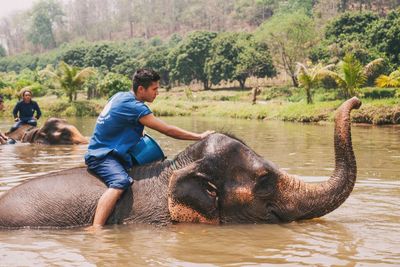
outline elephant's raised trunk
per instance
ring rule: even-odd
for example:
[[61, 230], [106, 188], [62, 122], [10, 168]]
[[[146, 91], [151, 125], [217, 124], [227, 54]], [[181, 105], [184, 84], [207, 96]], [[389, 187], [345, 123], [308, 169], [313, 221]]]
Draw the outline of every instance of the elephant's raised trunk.
[[286, 193], [284, 197], [290, 203], [287, 211], [290, 215], [290, 220], [310, 219], [322, 216], [334, 210], [342, 204], [349, 196], [354, 186], [357, 171], [356, 162], [352, 146], [351, 136], [350, 113], [352, 109], [357, 109], [361, 106], [361, 102], [358, 98], [354, 97], [341, 105], [337, 111], [335, 118], [334, 145], [335, 153], [335, 170], [329, 180], [320, 184], [308, 184], [288, 175], [284, 178], [280, 184], [283, 187], [288, 187], [291, 189], [285, 189]]

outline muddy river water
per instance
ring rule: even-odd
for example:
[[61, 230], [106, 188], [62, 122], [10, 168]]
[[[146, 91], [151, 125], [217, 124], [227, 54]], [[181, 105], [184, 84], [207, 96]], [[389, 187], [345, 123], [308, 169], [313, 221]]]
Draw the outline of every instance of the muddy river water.
[[[352, 132], [354, 149], [358, 166], [358, 176], [354, 190], [344, 204], [332, 213], [318, 219], [279, 225], [229, 225], [217, 226], [181, 224], [164, 227], [145, 225], [127, 225], [109, 226], [95, 233], [88, 233], [81, 229], [57, 230], [24, 230], [0, 231], [0, 266], [198, 266], [309, 266], [400, 266], [400, 126], [379, 127], [366, 125], [353, 125]], [[304, 124], [269, 121], [238, 120], [222, 118], [185, 117], [162, 118], [180, 127], [198, 132], [209, 129], [233, 133], [260, 155], [270, 160], [289, 173], [298, 175], [307, 182], [317, 182], [327, 180], [334, 167], [333, 140], [333, 124]], [[25, 181], [55, 171], [83, 165], [83, 157], [87, 145], [73, 146], [45, 146], [26, 144], [0, 146], [0, 194]], [[167, 156], [171, 158], [192, 142], [180, 141], [149, 131], [159, 142]], [[68, 118], [69, 122], [75, 125], [86, 136], [90, 136], [96, 118]], [[4, 131], [12, 125], [12, 121], [1, 119], [0, 130]]]

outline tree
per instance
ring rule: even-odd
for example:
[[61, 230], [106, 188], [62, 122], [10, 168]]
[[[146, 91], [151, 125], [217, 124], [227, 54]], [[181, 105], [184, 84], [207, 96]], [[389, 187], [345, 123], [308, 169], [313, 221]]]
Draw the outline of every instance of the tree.
[[300, 85], [301, 86], [305, 89], [307, 97], [307, 104], [311, 104], [313, 103], [312, 96], [312, 92], [311, 90], [317, 86], [322, 78], [324, 77], [324, 72], [335, 66], [333, 64], [325, 66], [321, 65], [323, 64], [318, 64], [312, 67], [307, 67], [304, 65], [300, 63], [298, 63], [298, 78]]
[[151, 68], [159, 73], [161, 78], [160, 81], [163, 86], [169, 87], [170, 79], [169, 71], [167, 67], [167, 59], [169, 51], [169, 49], [165, 46], [160, 46], [158, 47], [151, 47], [144, 52], [141, 57], [140, 62], [141, 60], [140, 66], [147, 68]]
[[335, 19], [326, 26], [325, 31], [325, 38], [329, 40], [331, 44], [332, 43], [338, 43], [342, 45], [349, 42], [356, 41], [360, 42], [364, 42], [366, 34], [368, 28], [371, 24], [379, 19], [377, 15], [371, 12], [358, 13], [350, 12], [346, 12]]
[[56, 23], [61, 24], [61, 18], [63, 14], [60, 4], [55, 0], [41, 0], [35, 4], [32, 11], [32, 21], [30, 30], [28, 38], [34, 45], [39, 45], [46, 49], [50, 49], [56, 47], [56, 41], [54, 36], [53, 29]]
[[71, 47], [68, 47], [66, 51], [64, 51], [61, 57], [61, 60], [70, 65], [76, 66], [79, 67], [84, 67], [86, 63], [85, 61], [85, 57], [88, 52], [90, 47], [87, 45], [83, 44], [79, 44]]
[[400, 66], [400, 9], [390, 12], [387, 17], [373, 23], [369, 29], [368, 34], [371, 48], [372, 47], [385, 54], [384, 55], [388, 58], [390, 63], [396, 67]]
[[120, 64], [123, 60], [122, 57], [122, 53], [117, 46], [109, 43], [100, 43], [102, 44], [97, 44], [89, 48], [85, 56], [85, 66], [97, 67], [106, 66], [108, 70], [111, 70], [113, 66]]
[[172, 80], [181, 82], [185, 84], [188, 84], [194, 80], [197, 80], [203, 83], [205, 89], [209, 89], [209, 82], [207, 74], [205, 71], [205, 63], [210, 54], [212, 40], [216, 37], [216, 32], [198, 31], [190, 34], [175, 48], [168, 54], [168, 64], [170, 71]]
[[129, 90], [131, 86], [131, 82], [126, 76], [116, 73], [109, 72], [104, 78], [100, 84], [100, 90], [103, 95], [105, 95], [109, 97], [113, 96], [116, 93], [122, 91], [127, 91]]
[[70, 102], [72, 102], [74, 96], [75, 101], [76, 99], [77, 92], [83, 88], [84, 83], [87, 78], [95, 73], [94, 69], [90, 68], [85, 68], [81, 70], [75, 66], [71, 66], [62, 61], [59, 64], [57, 71], [50, 66], [40, 72], [40, 76], [47, 76], [53, 79], [55, 83], [64, 90], [68, 97]]
[[308, 56], [309, 52], [315, 41], [317, 35], [314, 27], [313, 20], [302, 11], [274, 15], [271, 19], [259, 27], [257, 34], [258, 39], [268, 44], [274, 59], [278, 66], [284, 69], [291, 78], [294, 86], [297, 87], [298, 83], [296, 76], [296, 63], [304, 60]]
[[235, 80], [239, 81], [241, 89], [244, 89], [246, 80], [249, 76], [264, 77], [270, 77], [276, 74], [268, 48], [264, 43], [260, 43], [255, 41], [252, 35], [244, 33], [221, 33], [212, 42], [211, 54], [206, 63], [206, 70], [212, 84], [217, 84], [223, 80], [231, 81]]

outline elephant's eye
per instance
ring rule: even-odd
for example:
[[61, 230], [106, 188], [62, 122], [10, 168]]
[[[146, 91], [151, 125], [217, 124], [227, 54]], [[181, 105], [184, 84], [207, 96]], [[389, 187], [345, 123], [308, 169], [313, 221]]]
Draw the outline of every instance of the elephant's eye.
[[269, 173], [267, 174], [262, 176], [257, 179], [257, 182], [255, 188], [255, 194], [257, 197], [264, 198], [269, 198], [275, 191], [277, 179], [275, 175], [273, 173]]

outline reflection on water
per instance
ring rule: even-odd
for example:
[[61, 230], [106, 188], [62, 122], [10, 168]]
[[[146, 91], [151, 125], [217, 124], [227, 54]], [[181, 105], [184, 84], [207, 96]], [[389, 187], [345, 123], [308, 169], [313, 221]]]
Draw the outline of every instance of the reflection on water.
[[[353, 142], [358, 164], [358, 178], [354, 191], [346, 202], [337, 210], [319, 219], [280, 225], [238, 225], [214, 226], [181, 224], [162, 228], [146, 225], [110, 226], [95, 234], [87, 233], [81, 229], [57, 230], [34, 230], [0, 231], [0, 266], [62, 265], [73, 266], [119, 265], [144, 266], [249, 266], [253, 265], [272, 266], [279, 264], [286, 266], [372, 266], [400, 266], [400, 248], [399, 244], [400, 210], [398, 206], [400, 198], [400, 126], [380, 127], [358, 125], [353, 128]], [[164, 118], [169, 122], [184, 128], [200, 132], [209, 128], [232, 133], [242, 139], [259, 154], [277, 164], [282, 168], [310, 182], [324, 181], [334, 168], [333, 141], [333, 124], [309, 125], [267, 121], [267, 122], [210, 118]], [[58, 146], [54, 147], [25, 144], [20, 144], [13, 146], [0, 146], [0, 193], [26, 180], [53, 171], [82, 165], [86, 146]], [[192, 142], [174, 140], [149, 130], [159, 142], [168, 156], [173, 157]], [[69, 119], [86, 136], [90, 135], [95, 122], [95, 118]], [[12, 121], [2, 121], [0, 125], [0, 130], [5, 130], [11, 125]]]

